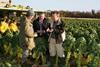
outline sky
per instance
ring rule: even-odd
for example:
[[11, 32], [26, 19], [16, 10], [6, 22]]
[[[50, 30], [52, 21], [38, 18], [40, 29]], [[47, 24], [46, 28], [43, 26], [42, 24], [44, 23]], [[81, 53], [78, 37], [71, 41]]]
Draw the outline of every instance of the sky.
[[91, 9], [98, 10], [100, 10], [100, 6], [99, 3], [100, 5], [100, 0], [12, 0], [12, 3], [18, 5], [20, 4], [25, 6], [29, 6], [33, 8], [35, 10], [44, 10], [42, 11], [47, 10], [63, 10], [76, 11], [91, 11]]

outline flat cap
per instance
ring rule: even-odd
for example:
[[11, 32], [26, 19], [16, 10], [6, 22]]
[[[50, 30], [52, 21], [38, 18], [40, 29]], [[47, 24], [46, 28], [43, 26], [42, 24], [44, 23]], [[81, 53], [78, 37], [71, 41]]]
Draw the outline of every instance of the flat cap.
[[34, 16], [35, 14], [33, 10], [31, 9], [32, 10], [28, 10], [27, 15], [28, 16]]

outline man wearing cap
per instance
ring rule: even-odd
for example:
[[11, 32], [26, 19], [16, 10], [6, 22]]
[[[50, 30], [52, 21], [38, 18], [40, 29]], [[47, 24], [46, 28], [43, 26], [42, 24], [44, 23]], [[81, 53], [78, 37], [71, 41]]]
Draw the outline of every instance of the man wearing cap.
[[36, 48], [35, 47], [34, 38], [34, 32], [33, 28], [32, 21], [34, 17], [34, 14], [32, 10], [29, 10], [26, 15], [26, 16], [21, 18], [20, 27], [20, 44], [22, 45], [23, 51], [22, 60], [22, 64], [25, 63], [25, 62], [27, 58], [31, 53], [32, 49]]

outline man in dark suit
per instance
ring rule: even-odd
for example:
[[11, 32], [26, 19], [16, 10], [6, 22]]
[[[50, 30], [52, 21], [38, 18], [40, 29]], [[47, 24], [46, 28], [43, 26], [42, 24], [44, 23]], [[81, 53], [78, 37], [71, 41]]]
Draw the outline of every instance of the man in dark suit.
[[[48, 35], [46, 31], [48, 26], [48, 21], [46, 17], [45, 18], [45, 13], [43, 12], [41, 12], [39, 16], [35, 21], [34, 19], [33, 26], [36, 37], [35, 38], [36, 48], [39, 49], [40, 53], [41, 51], [45, 57], [49, 54], [46, 53], [50, 53], [48, 51]], [[42, 63], [41, 58], [40, 56], [40, 61], [39, 59], [40, 63]], [[45, 48], [44, 49], [44, 47], [45, 47]], [[46, 56], [46, 54], [47, 54], [47, 55]]]

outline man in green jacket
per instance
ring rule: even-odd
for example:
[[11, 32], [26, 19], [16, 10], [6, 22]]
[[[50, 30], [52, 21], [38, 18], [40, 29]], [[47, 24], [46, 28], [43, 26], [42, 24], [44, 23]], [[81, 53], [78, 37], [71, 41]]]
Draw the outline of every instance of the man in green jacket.
[[20, 44], [22, 45], [23, 51], [22, 60], [22, 64], [25, 63], [26, 59], [27, 59], [28, 55], [30, 55], [33, 48], [35, 48], [34, 37], [34, 32], [33, 28], [32, 21], [34, 17], [34, 14], [32, 10], [29, 10], [27, 13], [27, 15], [25, 17], [21, 18], [20, 27]]

